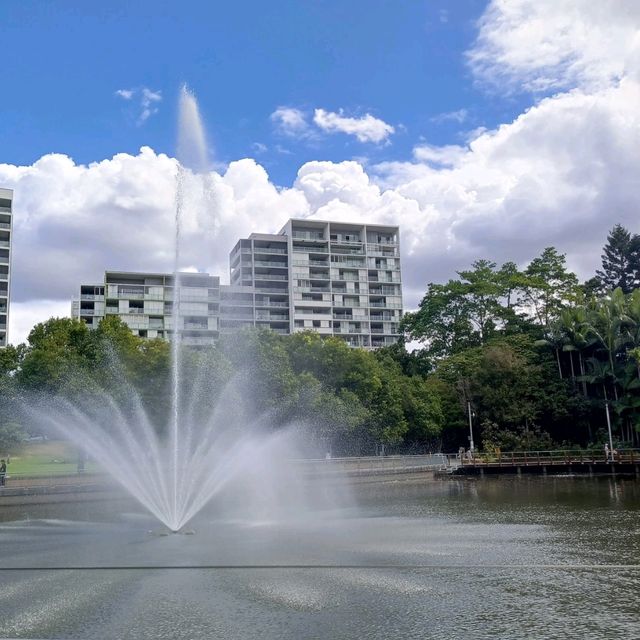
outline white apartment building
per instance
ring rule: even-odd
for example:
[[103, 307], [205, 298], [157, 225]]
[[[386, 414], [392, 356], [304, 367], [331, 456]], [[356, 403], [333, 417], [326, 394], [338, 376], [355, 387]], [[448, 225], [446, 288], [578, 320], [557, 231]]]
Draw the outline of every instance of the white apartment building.
[[140, 337], [168, 339], [174, 332], [174, 304], [178, 305], [178, 330], [183, 343], [193, 345], [204, 345], [213, 343], [219, 335], [218, 318], [219, 314], [220, 286], [218, 277], [199, 273], [179, 273], [179, 299], [175, 300], [174, 276], [170, 274], [154, 273], [138, 273], [107, 271], [102, 284], [81, 285], [79, 297], [72, 301], [72, 316], [82, 320], [95, 329], [102, 318], [108, 315], [117, 315]]
[[8, 343], [9, 310], [10, 300], [11, 268], [12, 220], [12, 213], [13, 191], [9, 189], [0, 188], [0, 348], [5, 347]]
[[[232, 332], [246, 326], [264, 327], [284, 335], [310, 329], [324, 335], [338, 336], [354, 347], [376, 348], [393, 344], [398, 341], [402, 304], [399, 229], [393, 226], [348, 224], [310, 220], [290, 220], [278, 234], [253, 234], [237, 243], [230, 254], [230, 285], [220, 285], [218, 277], [205, 274], [180, 274], [179, 332], [184, 342], [195, 345], [212, 343], [222, 333]], [[139, 336], [168, 338], [173, 332], [173, 276], [169, 274], [143, 274], [107, 272], [103, 284], [82, 285], [79, 299], [73, 301], [72, 315], [95, 327], [105, 314], [118, 314]]]
[[[283, 334], [312, 329], [324, 335], [340, 336], [352, 346], [374, 348], [394, 344], [399, 338], [399, 324], [402, 313], [402, 297], [399, 228], [394, 226], [352, 224], [294, 219], [289, 221], [278, 234], [254, 234], [238, 242], [230, 254], [231, 285], [237, 290], [247, 290], [244, 316], [238, 322], [268, 327]], [[249, 304], [251, 293], [254, 297], [252, 319]], [[227, 322], [223, 315], [221, 322], [223, 327]]]

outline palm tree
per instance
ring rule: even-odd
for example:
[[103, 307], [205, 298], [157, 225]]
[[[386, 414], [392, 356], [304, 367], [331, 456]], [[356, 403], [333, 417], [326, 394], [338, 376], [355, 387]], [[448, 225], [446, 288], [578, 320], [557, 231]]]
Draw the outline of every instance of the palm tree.
[[624, 293], [618, 287], [610, 295], [597, 299], [590, 304], [587, 320], [584, 326], [586, 336], [593, 336], [601, 351], [605, 351], [613, 381], [614, 398], [618, 400], [617, 378], [618, 364], [618, 355], [627, 338], [624, 332], [625, 323], [629, 321], [625, 313], [626, 302]]
[[[588, 338], [586, 330], [587, 314], [584, 307], [573, 307], [575, 308], [564, 309], [560, 315], [560, 320], [562, 329], [568, 341], [563, 345], [563, 351], [569, 352], [572, 374], [572, 378], [576, 379], [573, 358], [573, 352], [577, 352], [580, 376], [583, 377], [585, 374], [583, 351], [592, 344], [592, 340]], [[583, 395], [587, 397], [586, 380], [582, 380]]]

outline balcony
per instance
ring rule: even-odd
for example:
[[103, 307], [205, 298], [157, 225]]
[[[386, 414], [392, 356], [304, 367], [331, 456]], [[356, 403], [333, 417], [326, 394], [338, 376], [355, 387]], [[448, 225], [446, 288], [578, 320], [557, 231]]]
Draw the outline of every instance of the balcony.
[[278, 268], [283, 268], [285, 269], [289, 267], [286, 262], [276, 261], [267, 261], [255, 260], [253, 265], [257, 267]]
[[365, 256], [364, 245], [354, 246], [337, 246], [332, 243], [331, 247], [331, 251], [333, 255], [350, 255]]
[[11, 224], [6, 222], [0, 222], [0, 229], [9, 229], [11, 228]]
[[312, 266], [329, 267], [328, 261], [308, 259], [310, 260], [293, 260], [293, 266]]
[[288, 322], [289, 318], [288, 314], [284, 315], [276, 315], [265, 313], [267, 314], [261, 313], [256, 313], [256, 320], [265, 321]]
[[391, 244], [387, 245], [383, 244], [367, 244], [367, 253], [370, 255], [378, 255], [392, 257], [398, 257], [398, 249], [397, 245]]
[[287, 249], [283, 248], [272, 248], [254, 247], [254, 254], [266, 254], [287, 255]]
[[185, 330], [210, 331], [209, 330], [209, 328], [207, 324], [195, 323], [184, 323], [183, 328]]
[[256, 292], [263, 293], [278, 293], [283, 295], [287, 295], [289, 289], [283, 288], [278, 288], [266, 286], [263, 286], [256, 284], [255, 288]]
[[330, 253], [328, 249], [324, 247], [317, 247], [299, 246], [293, 245], [293, 253], [306, 253], [310, 254], [313, 253], [317, 254], [319, 253], [326, 254]]
[[367, 276], [349, 276], [343, 275], [341, 276], [331, 278], [333, 281], [342, 282], [367, 282]]
[[330, 287], [294, 287], [294, 292], [307, 293], [330, 293], [331, 291]]
[[144, 309], [142, 308], [132, 307], [122, 313], [129, 314], [137, 315], [140, 314], [144, 314]]
[[287, 275], [273, 274], [268, 274], [256, 273], [254, 277], [255, 281], [287, 281], [288, 279]]
[[323, 242], [326, 241], [323, 232], [313, 232], [293, 231], [292, 236], [293, 239], [304, 240], [319, 241]]

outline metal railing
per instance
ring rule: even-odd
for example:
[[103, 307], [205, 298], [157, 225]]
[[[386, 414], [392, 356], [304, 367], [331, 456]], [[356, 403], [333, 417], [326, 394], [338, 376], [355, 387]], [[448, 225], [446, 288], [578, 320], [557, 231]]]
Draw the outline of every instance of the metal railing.
[[484, 453], [476, 453], [471, 456], [463, 456], [460, 461], [463, 466], [543, 466], [585, 464], [619, 463], [632, 464], [640, 463], [640, 449], [619, 449], [606, 456], [604, 450], [592, 451], [574, 450], [524, 451]]

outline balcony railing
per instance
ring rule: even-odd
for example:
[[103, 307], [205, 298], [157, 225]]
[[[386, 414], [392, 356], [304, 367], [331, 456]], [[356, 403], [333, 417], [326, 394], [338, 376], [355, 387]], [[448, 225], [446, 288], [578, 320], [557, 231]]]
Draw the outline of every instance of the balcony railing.
[[310, 232], [294, 231], [292, 235], [292, 239], [310, 240], [315, 241], [324, 241], [326, 240], [323, 233], [319, 232]]
[[254, 277], [255, 281], [263, 281], [267, 280], [276, 281], [285, 281], [289, 279], [286, 275], [274, 274], [268, 274], [256, 273]]
[[280, 321], [289, 321], [289, 315], [276, 315], [257, 313], [256, 316], [256, 320]]
[[310, 260], [293, 260], [293, 266], [314, 266], [329, 267], [329, 263], [327, 261], [308, 259]]
[[324, 247], [302, 247], [293, 245], [293, 253], [324, 253], [328, 254], [329, 250]]
[[268, 261], [254, 260], [254, 266], [262, 267], [279, 268], [286, 268], [289, 266], [284, 262], [272, 261]]
[[288, 294], [288, 290], [284, 288], [278, 288], [266, 286], [263, 286], [256, 284], [255, 288], [256, 292], [263, 293], [280, 293], [284, 295]]
[[287, 255], [287, 249], [281, 248], [272, 248], [254, 247], [254, 253], [259, 254], [270, 254]]
[[6, 222], [0, 222], [0, 229], [9, 229], [11, 228], [11, 224]]

